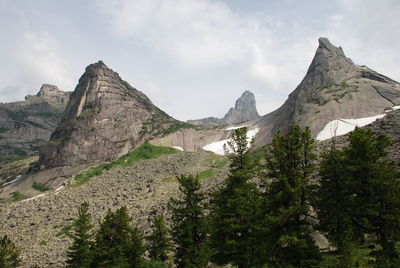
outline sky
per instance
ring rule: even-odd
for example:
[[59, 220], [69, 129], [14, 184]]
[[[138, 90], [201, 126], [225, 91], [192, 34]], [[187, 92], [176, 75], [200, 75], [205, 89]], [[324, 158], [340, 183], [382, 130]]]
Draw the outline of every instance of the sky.
[[306, 0], [70, 0], [0, 0], [0, 102], [23, 100], [25, 95], [36, 94], [43, 83], [53, 84], [65, 91], [73, 91], [87, 65], [101, 60], [134, 87], [146, 94], [158, 107], [179, 120], [196, 119], [211, 116], [222, 117], [246, 89], [254, 93], [259, 113], [263, 115], [278, 108], [301, 81], [305, 74], [316, 50], [319, 37], [327, 37], [334, 45], [342, 47], [347, 57], [351, 58], [356, 64], [365, 65], [400, 82], [400, 34], [400, 0], [334, 0], [328, 1]]

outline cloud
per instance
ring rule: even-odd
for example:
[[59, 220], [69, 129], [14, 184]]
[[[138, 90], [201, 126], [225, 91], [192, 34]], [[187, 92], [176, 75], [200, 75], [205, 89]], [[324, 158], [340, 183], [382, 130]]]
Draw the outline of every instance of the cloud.
[[55, 39], [45, 32], [32, 32], [30, 33], [25, 33], [20, 41], [18, 45], [18, 59], [21, 70], [21, 79], [33, 83], [41, 84], [46, 83], [57, 85], [60, 89], [67, 90], [72, 90], [75, 83], [72, 78], [68, 69], [68, 65], [66, 61], [61, 55], [60, 47]]

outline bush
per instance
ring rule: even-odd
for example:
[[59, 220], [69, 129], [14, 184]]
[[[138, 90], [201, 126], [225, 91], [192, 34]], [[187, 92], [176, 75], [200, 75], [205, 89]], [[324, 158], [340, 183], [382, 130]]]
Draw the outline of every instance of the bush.
[[138, 267], [139, 268], [168, 268], [168, 265], [162, 262], [151, 260], [147, 260], [149, 261], [145, 261], [141, 263]]
[[36, 189], [37, 190], [42, 192], [47, 191], [52, 189], [52, 188], [46, 185], [40, 183], [34, 182], [32, 184], [32, 188]]

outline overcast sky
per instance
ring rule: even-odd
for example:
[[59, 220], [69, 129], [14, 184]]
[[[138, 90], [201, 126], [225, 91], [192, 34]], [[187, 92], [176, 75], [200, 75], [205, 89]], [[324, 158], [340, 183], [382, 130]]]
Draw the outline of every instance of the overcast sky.
[[328, 37], [334, 45], [341, 46], [348, 57], [358, 64], [367, 66], [398, 81], [400, 80], [400, 15], [400, 0], [339, 0], [333, 1], [299, 0], [97, 0], [0, 0], [0, 102], [20, 100], [27, 94], [36, 94], [42, 83], [56, 84], [61, 90], [70, 91], [74, 89], [86, 66], [101, 59], [131, 85], [145, 93], [156, 105], [177, 119], [183, 120], [214, 116], [222, 117], [245, 89], [254, 92], [260, 114], [265, 114], [279, 107], [301, 81], [313, 57], [320, 36]]

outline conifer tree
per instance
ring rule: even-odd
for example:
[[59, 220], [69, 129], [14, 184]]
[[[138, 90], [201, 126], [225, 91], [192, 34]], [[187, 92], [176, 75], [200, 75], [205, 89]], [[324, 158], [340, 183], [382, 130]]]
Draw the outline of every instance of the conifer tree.
[[67, 267], [89, 267], [92, 261], [92, 245], [93, 245], [91, 229], [93, 228], [91, 221], [91, 217], [88, 211], [89, 205], [86, 201], [80, 205], [78, 212], [78, 216], [72, 225], [72, 231], [68, 236], [73, 240], [73, 244], [69, 248], [69, 250], [67, 254], [68, 258], [67, 263]]
[[213, 249], [213, 253], [212, 260], [218, 264], [236, 264], [239, 268], [246, 267], [250, 267], [257, 263], [259, 254], [256, 242], [257, 236], [257, 227], [259, 212], [260, 194], [256, 186], [248, 181], [252, 177], [250, 160], [247, 152], [249, 145], [247, 139], [247, 128], [236, 129], [232, 136], [232, 141], [228, 143], [226, 150], [231, 161], [230, 170], [231, 173], [225, 184], [213, 195], [211, 210], [211, 245]]
[[260, 243], [264, 249], [266, 260], [272, 267], [315, 267], [319, 258], [318, 249], [311, 236], [312, 227], [308, 215], [310, 208], [309, 202], [312, 191], [312, 187], [310, 181], [314, 166], [315, 153], [313, 152], [314, 142], [311, 136], [310, 130], [306, 127], [303, 132], [299, 126], [293, 124], [284, 135], [278, 134], [267, 148], [266, 153], [266, 160], [267, 176], [265, 184], [267, 188], [264, 199], [265, 228]]
[[207, 230], [208, 228], [206, 218], [204, 214], [204, 203], [205, 197], [200, 191], [200, 183], [198, 177], [188, 176], [178, 176], [179, 187], [182, 197], [178, 199], [173, 198], [170, 200], [169, 207], [172, 212], [172, 238], [176, 245], [175, 256], [175, 263], [178, 268], [201, 268], [207, 266], [209, 258], [209, 251], [207, 237]]
[[167, 227], [163, 216], [155, 216], [152, 220], [152, 226], [151, 224], [152, 233], [146, 238], [149, 242], [149, 254], [151, 259], [164, 262], [168, 259], [168, 254], [172, 247], [171, 240], [168, 227]]
[[18, 266], [21, 262], [20, 256], [20, 252], [18, 248], [15, 245], [8, 237], [9, 236], [2, 236], [4, 237], [0, 237], [0, 267], [5, 268], [13, 268], [18, 267]]
[[[340, 248], [344, 234], [349, 235], [348, 240], [358, 242], [359, 246], [363, 243], [363, 239], [367, 234], [376, 238], [374, 242], [379, 249], [375, 251], [376, 267], [400, 267], [400, 254], [398, 246], [400, 239], [400, 202], [398, 195], [400, 187], [398, 166], [387, 159], [387, 150], [391, 144], [387, 136], [375, 134], [371, 130], [357, 129], [349, 135], [350, 144], [339, 152], [343, 159], [339, 161], [341, 173], [337, 176], [332, 176], [326, 171], [333, 168], [328, 165], [331, 158], [327, 157], [321, 166], [321, 178], [320, 197], [318, 211], [321, 220], [320, 226]], [[332, 191], [337, 193], [335, 204], [329, 203], [324, 203], [323, 195], [327, 199], [332, 196]], [[341, 251], [346, 253], [346, 247]], [[340, 220], [336, 216], [340, 214]], [[339, 202], [340, 198], [344, 202]], [[329, 215], [328, 210], [333, 215]]]
[[107, 213], [104, 219], [100, 224], [100, 227], [96, 234], [94, 249], [95, 254], [94, 255], [93, 267], [136, 267], [141, 263], [144, 250], [141, 233], [137, 228], [132, 228], [130, 224], [131, 220], [127, 212], [127, 207], [122, 207], [113, 212], [110, 209]]

